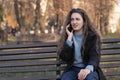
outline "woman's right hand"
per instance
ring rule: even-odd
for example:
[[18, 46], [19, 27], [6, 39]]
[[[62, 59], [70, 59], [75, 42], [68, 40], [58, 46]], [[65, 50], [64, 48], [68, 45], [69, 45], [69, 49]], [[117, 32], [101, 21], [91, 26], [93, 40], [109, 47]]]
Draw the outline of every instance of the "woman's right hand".
[[70, 32], [68, 29], [68, 28], [70, 25], [69, 23], [66, 27], [66, 32], [68, 36], [68, 40], [72, 41], [73, 35], [73, 30]]

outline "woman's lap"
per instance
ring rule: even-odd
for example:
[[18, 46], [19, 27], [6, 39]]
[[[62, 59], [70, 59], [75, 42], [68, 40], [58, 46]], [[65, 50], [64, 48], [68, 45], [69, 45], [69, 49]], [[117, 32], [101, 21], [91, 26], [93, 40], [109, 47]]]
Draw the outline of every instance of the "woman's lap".
[[77, 73], [74, 71], [69, 71], [64, 73], [63, 72], [62, 79], [60, 80], [77, 80]]
[[98, 75], [96, 71], [92, 72], [89, 74], [87, 76], [85, 80], [98, 80]]
[[[73, 68], [67, 72], [64, 72], [62, 76], [61, 80], [78, 80], [78, 74], [80, 70], [81, 69]], [[93, 71], [95, 72], [91, 72], [90, 75], [89, 73], [85, 79], [86, 80], [98, 80], [98, 77], [97, 72]]]

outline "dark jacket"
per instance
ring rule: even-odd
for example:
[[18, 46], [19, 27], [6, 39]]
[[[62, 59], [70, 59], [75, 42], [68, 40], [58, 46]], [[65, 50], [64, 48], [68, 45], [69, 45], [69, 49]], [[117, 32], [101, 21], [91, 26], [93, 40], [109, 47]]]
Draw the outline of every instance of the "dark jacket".
[[[98, 35], [91, 33], [89, 33], [86, 39], [86, 41], [84, 45], [85, 46], [84, 49], [85, 47], [84, 54], [82, 54], [83, 62], [86, 66], [89, 65], [93, 65], [94, 67], [94, 71], [97, 71], [99, 76], [99, 80], [106, 80], [104, 75], [100, 67], [99, 68], [100, 56], [100, 41], [99, 37], [96, 36]], [[60, 59], [61, 59], [67, 63], [67, 67], [66, 67], [65, 71], [67, 71], [71, 68], [74, 61], [74, 42], [72, 47], [69, 47], [69, 45], [65, 43], [63, 48], [60, 54]], [[83, 51], [83, 47], [82, 46], [81, 53]]]

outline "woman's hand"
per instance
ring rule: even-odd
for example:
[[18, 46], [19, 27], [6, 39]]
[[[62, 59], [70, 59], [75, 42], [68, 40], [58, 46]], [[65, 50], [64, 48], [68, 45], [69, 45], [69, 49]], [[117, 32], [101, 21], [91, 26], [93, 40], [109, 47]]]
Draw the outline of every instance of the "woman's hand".
[[66, 32], [68, 36], [68, 40], [72, 41], [73, 34], [73, 30], [70, 32], [68, 29], [68, 27], [71, 25], [67, 25], [66, 28]]
[[90, 70], [88, 69], [81, 69], [79, 73], [78, 74], [78, 79], [80, 80], [84, 80], [86, 77], [90, 72]]

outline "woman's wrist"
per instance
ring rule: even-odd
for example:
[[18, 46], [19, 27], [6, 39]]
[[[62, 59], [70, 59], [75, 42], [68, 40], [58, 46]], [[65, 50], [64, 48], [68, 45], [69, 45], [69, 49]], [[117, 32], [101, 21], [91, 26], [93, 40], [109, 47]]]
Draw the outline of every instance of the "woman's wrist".
[[71, 47], [73, 43], [73, 41], [69, 41], [67, 38], [66, 43]]
[[92, 65], [88, 65], [87, 64], [86, 69], [88, 69], [93, 72], [94, 70], [94, 66]]
[[68, 36], [68, 40], [71, 41], [72, 41], [72, 36]]

